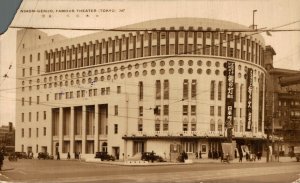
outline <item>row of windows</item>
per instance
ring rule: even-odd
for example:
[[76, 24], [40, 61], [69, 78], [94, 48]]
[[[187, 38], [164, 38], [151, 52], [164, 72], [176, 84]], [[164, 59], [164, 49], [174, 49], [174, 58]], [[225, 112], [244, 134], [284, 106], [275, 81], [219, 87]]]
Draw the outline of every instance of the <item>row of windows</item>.
[[[29, 56], [29, 62], [31, 63], [33, 60], [33, 56], [31, 53]], [[22, 64], [25, 64], [26, 60], [26, 58], [24, 55], [22, 58]], [[40, 58], [41, 54], [39, 53], [37, 53], [37, 61], [40, 61]]]
[[[140, 34], [136, 36], [124, 37], [121, 39], [116, 38], [116, 40], [109, 39], [108, 41], [103, 40], [103, 42], [99, 43], [75, 47], [71, 47], [71, 49], [57, 51], [48, 53], [46, 51], [46, 57], [48, 61], [47, 68], [47, 72], [55, 71], [86, 66], [111, 62], [135, 58], [150, 56], [176, 54], [201, 54], [208, 55], [225, 56], [237, 58], [261, 64], [263, 48], [252, 40], [235, 36], [235, 39], [229, 39], [231, 34], [224, 34], [220, 37], [228, 37], [228, 44], [222, 43], [216, 46], [214, 40], [219, 38], [213, 36], [212, 40], [205, 35], [201, 41], [197, 39], [195, 35], [202, 34], [202, 32], [192, 32], [188, 34], [188, 32], [181, 33], [175, 32], [166, 34], [169, 34], [161, 37], [161, 32], [154, 32], [147, 34]], [[192, 35], [196, 38], [192, 40], [188, 39], [187, 35]], [[236, 42], [235, 46], [231, 48], [229, 42]], [[240, 43], [239, 39], [243, 40], [238, 49], [237, 43]], [[167, 41], [160, 40], [163, 39], [167, 39]], [[203, 34], [211, 34], [206, 32]], [[153, 36], [157, 34], [159, 36]]]
[[[32, 129], [30, 128], [28, 128], [28, 137], [31, 138], [32, 136]], [[21, 130], [21, 137], [24, 138], [25, 136], [25, 130], [23, 127]], [[43, 136], [46, 136], [47, 134], [47, 132], [46, 127], [43, 127]], [[39, 137], [39, 128], [36, 128], [36, 137]]]
[[[83, 71], [82, 73], [77, 72], [76, 74], [74, 73], [56, 76], [53, 77], [51, 76], [47, 79], [47, 77], [44, 78], [44, 83], [47, 83], [47, 80], [50, 82], [55, 81], [62, 80], [66, 79], [66, 80], [78, 78], [83, 77], [92, 76], [94, 71], [94, 75], [109, 73], [113, 71], [116, 72], [120, 69], [120, 71], [124, 71], [125, 70], [125, 66], [123, 64], [120, 68], [116, 66], [113, 68], [107, 67], [109, 68], [99, 70], [97, 69], [92, 72], [92, 70], [87, 71]], [[201, 67], [203, 65], [203, 61], [201, 60], [196, 61], [190, 60], [187, 61], [181, 60], [178, 61], [178, 66], [184, 66], [185, 62], [189, 63], [186, 65], [190, 66], [194, 66], [194, 62], [196, 62], [197, 66]], [[136, 63], [135, 65], [129, 64], [126, 66], [127, 70], [131, 70], [134, 66], [135, 69], [139, 69], [141, 64], [143, 68], [147, 68], [148, 64], [149, 63], [145, 62], [142, 64]], [[206, 66], [209, 67], [213, 65], [213, 61], [208, 60], [207, 62], [206, 60]], [[167, 61], [160, 61], [159, 64], [161, 67], [165, 66]], [[175, 61], [173, 60], [168, 61], [170, 67], [175, 65]], [[153, 67], [156, 67], [157, 63], [153, 61], [149, 64]], [[220, 62], [216, 61], [214, 65], [218, 68], [219, 66], [220, 68]], [[242, 66], [238, 64], [238, 70], [242, 70]], [[247, 69], [247, 66], [244, 67], [246, 73]], [[256, 74], [256, 70], [254, 70], [254, 75]], [[37, 79], [37, 83], [39, 83], [39, 79]], [[24, 82], [23, 85], [25, 84]]]
[[278, 102], [278, 106], [286, 106], [290, 104], [292, 106], [300, 106], [300, 101], [292, 101], [294, 100], [290, 101], [286, 101], [280, 100]]
[[[28, 121], [31, 122], [33, 118], [32, 112], [29, 112], [28, 115]], [[25, 113], [21, 113], [21, 122], [25, 122]], [[36, 122], [38, 122], [40, 117], [39, 118], [40, 114], [39, 112], [36, 112]], [[43, 120], [46, 120], [47, 116], [47, 115], [46, 111], [43, 111]]]

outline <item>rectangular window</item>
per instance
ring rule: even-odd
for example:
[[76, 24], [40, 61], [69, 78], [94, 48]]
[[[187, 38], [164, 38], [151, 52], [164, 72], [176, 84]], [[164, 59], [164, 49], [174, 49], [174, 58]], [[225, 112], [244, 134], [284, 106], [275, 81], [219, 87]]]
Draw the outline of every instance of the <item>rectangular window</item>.
[[44, 136], [46, 136], [46, 126], [45, 128], [44, 126], [43, 131]]
[[196, 115], [196, 105], [191, 105], [191, 115]]
[[28, 135], [30, 139], [31, 137], [31, 128], [29, 128], [29, 134]]
[[37, 61], [40, 61], [40, 53], [38, 53], [37, 57]]
[[155, 131], [160, 131], [160, 125], [159, 121], [155, 123]]
[[21, 131], [22, 137], [24, 137], [24, 129], [23, 127]]
[[32, 67], [30, 67], [30, 77], [32, 74]]
[[140, 81], [139, 84], [139, 100], [143, 100], [143, 82]]
[[166, 116], [170, 115], [169, 114], [169, 105], [163, 105], [163, 114]]
[[183, 105], [183, 113], [181, 114], [185, 115], [188, 115], [188, 105]]
[[38, 123], [39, 119], [39, 112], [36, 112], [36, 120]]
[[31, 105], [31, 99], [33, 98], [29, 97], [29, 105]]
[[22, 59], [22, 63], [25, 64], [25, 56], [23, 56]]
[[117, 86], [117, 93], [120, 94], [121, 92], [121, 86]]
[[24, 113], [21, 113], [21, 121], [24, 122]]
[[77, 91], [77, 98], [80, 98], [80, 91]]
[[143, 106], [139, 106], [139, 116], [143, 116]]
[[70, 98], [73, 98], [73, 92], [70, 92]]
[[156, 97], [157, 101], [159, 99], [161, 99], [161, 84], [160, 80], [156, 80]]
[[163, 125], [163, 131], [168, 131], [168, 123], [164, 122]]
[[214, 116], [214, 106], [210, 106], [210, 116]]
[[40, 97], [38, 95], [37, 97], [37, 104], [39, 104], [39, 101]]
[[118, 114], [118, 105], [115, 105], [114, 108], [115, 112], [115, 116], [119, 115]]
[[110, 87], [106, 87], [106, 95], [109, 95], [110, 93]]
[[138, 131], [143, 131], [143, 125], [142, 120], [139, 120], [138, 125]]
[[38, 66], [37, 69], [37, 74], [40, 74], [40, 66]]
[[219, 81], [218, 86], [218, 100], [222, 100], [222, 81]]
[[85, 90], [82, 90], [81, 93], [81, 97], [85, 97]]
[[183, 131], [188, 131], [188, 123], [183, 123]]
[[168, 80], [164, 80], [164, 96], [163, 94], [164, 99], [167, 99], [168, 101], [169, 97], [169, 81]]
[[197, 89], [196, 80], [192, 80], [191, 91], [191, 97], [192, 99], [196, 99], [197, 91]]
[[160, 105], [157, 105], [156, 108], [157, 109], [156, 114], [157, 115], [159, 116], [161, 113]]
[[46, 120], [46, 111], [44, 111], [43, 114], [43, 119]]
[[101, 95], [105, 95], [105, 88], [101, 88]]
[[183, 98], [184, 100], [188, 99], [188, 81], [186, 78], [183, 83]]
[[22, 69], [22, 76], [25, 77], [25, 69]]
[[25, 99], [23, 98], [22, 98], [22, 105], [23, 107], [25, 103]]
[[93, 95], [93, 89], [89, 89], [89, 97], [92, 97]]
[[211, 81], [210, 92], [210, 99], [213, 100], [215, 99], [215, 81]]
[[191, 126], [191, 131], [196, 131], [196, 123], [192, 123]]
[[36, 128], [36, 137], [39, 137], [39, 130], [40, 129]]
[[47, 94], [46, 97], [46, 101], [49, 101], [49, 94]]
[[118, 124], [114, 124], [114, 134], [118, 134]]
[[221, 106], [218, 106], [218, 116], [221, 116]]
[[31, 122], [31, 112], [29, 112], [29, 122]]

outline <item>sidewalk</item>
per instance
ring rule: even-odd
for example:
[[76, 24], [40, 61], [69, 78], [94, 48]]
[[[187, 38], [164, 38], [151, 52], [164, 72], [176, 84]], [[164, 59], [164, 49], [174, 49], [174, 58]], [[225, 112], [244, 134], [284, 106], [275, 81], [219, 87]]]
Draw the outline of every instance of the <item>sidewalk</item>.
[[[214, 159], [208, 159], [204, 158], [206, 159], [196, 159], [192, 161], [195, 163], [221, 163], [221, 159], [219, 158], [218, 160]], [[278, 160], [270, 161], [271, 162], [278, 163], [295, 162], [296, 160], [295, 158], [285, 157], [279, 157], [279, 162]], [[244, 157], [242, 163], [266, 163], [267, 161], [266, 162], [266, 157], [262, 157], [261, 160], [251, 161], [246, 161], [246, 160]], [[232, 163], [241, 163], [237, 157], [236, 159], [235, 159], [229, 162]]]

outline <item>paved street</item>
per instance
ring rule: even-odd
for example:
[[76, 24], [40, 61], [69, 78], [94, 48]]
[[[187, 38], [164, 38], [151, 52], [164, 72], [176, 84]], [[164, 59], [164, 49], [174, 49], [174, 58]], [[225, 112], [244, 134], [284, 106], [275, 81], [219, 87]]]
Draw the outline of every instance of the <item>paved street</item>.
[[70, 160], [71, 161], [43, 160], [18, 160], [18, 162], [9, 162], [5, 160], [3, 170], [0, 176], [0, 180], [11, 182], [96, 182], [179, 182], [201, 182], [205, 183], [228, 182], [276, 182], [281, 183], [288, 182], [290, 183], [300, 178], [300, 163], [295, 162], [277, 163], [219, 163], [200, 163], [176, 165], [152, 166], [125, 166], [96, 163], [89, 163]]

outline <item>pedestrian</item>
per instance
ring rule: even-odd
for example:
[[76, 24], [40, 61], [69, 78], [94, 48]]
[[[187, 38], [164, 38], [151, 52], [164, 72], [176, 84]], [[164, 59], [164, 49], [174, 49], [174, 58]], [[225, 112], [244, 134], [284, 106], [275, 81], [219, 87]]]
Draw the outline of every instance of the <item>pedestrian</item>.
[[4, 157], [3, 150], [1, 150], [0, 155], [0, 170], [2, 170], [3, 163]]
[[197, 160], [198, 158], [198, 152], [196, 150], [195, 156]]
[[199, 154], [199, 158], [202, 159], [202, 152], [200, 150]]
[[70, 159], [70, 153], [68, 151], [67, 158], [68, 159]]
[[57, 152], [57, 160], [60, 160], [60, 154], [61, 153]]
[[239, 156], [239, 162], [243, 163], [242, 162], [243, 158], [243, 153], [240, 153]]

